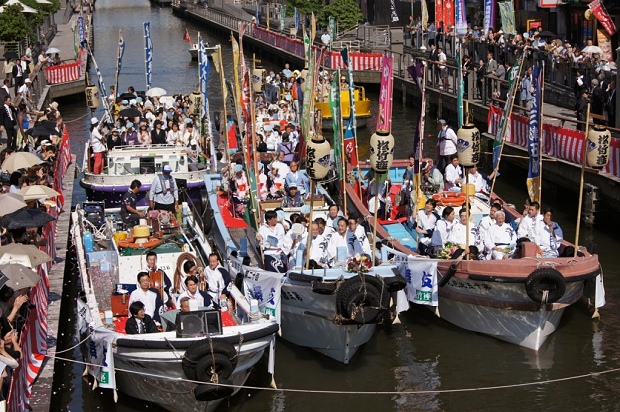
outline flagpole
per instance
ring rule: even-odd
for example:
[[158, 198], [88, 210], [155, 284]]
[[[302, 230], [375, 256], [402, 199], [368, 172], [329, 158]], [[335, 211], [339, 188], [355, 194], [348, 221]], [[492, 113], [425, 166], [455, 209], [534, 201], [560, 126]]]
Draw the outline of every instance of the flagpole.
[[116, 69], [115, 82], [115, 86], [114, 105], [116, 102], [116, 97], [118, 94], [118, 90], [119, 70], [119, 61], [121, 50], [121, 45], [122, 31], [123, 30], [119, 29], [118, 41], [117, 60]]
[[[421, 92], [422, 98], [420, 115], [419, 140], [418, 144], [417, 169], [418, 170], [417, 179], [414, 175], [414, 206], [413, 215], [414, 219], [417, 218], [417, 213], [419, 209], [419, 203], [422, 197], [421, 189], [420, 189], [422, 173], [421, 167], [423, 154], [423, 145], [425, 122], [426, 98], [426, 94], [425, 90], [427, 71], [427, 66], [426, 62], [423, 62], [422, 80], [422, 84], [424, 88]], [[415, 236], [419, 237], [417, 231]]]
[[582, 147], [582, 161], [580, 177], [579, 198], [578, 203], [578, 207], [575, 239], [574, 246], [574, 256], [576, 259], [578, 252], [578, 243], [579, 239], [581, 218], [583, 198], [584, 177], [585, 173], [585, 169], [587, 158], [587, 144], [588, 140], [587, 138], [589, 130], [589, 126], [590, 110], [591, 106], [589, 102], [587, 106], [584, 140]]
[[[345, 215], [348, 215], [347, 210], [347, 203], [346, 186], [348, 181], [347, 174], [346, 149], [344, 142], [344, 128], [342, 112], [342, 101], [341, 94], [340, 85], [338, 85], [339, 101], [339, 117], [340, 127], [339, 134], [340, 132], [341, 154], [341, 162], [343, 169], [343, 193], [343, 211]], [[337, 70], [337, 78], [339, 82], [341, 76], [340, 67]]]
[[[256, 191], [255, 195], [250, 197], [251, 199], [256, 228], [261, 227], [261, 222], [260, 218], [262, 214], [260, 208], [260, 203], [258, 200], [260, 197], [259, 184], [260, 186], [258, 163], [258, 156], [256, 146], [255, 109], [254, 99], [250, 98], [250, 112], [251, 136], [252, 144], [253, 166], [255, 174], [255, 183], [254, 187]], [[259, 243], [261, 256], [262, 266], [263, 268], [265, 263], [264, 258], [264, 252], [262, 247], [262, 243]], [[246, 160], [246, 171], [249, 167], [249, 164]]]
[[539, 171], [538, 194], [538, 200], [539, 204], [542, 204], [542, 167], [543, 163], [542, 159], [543, 157], [544, 140], [543, 129], [543, 116], [544, 94], [545, 65], [544, 59], [542, 62], [542, 68], [540, 90], [540, 103], [539, 112], [540, 116], [539, 129]]
[[[524, 65], [524, 55], [522, 55], [518, 73], [516, 79], [515, 84], [513, 84], [513, 90], [508, 91], [511, 93], [511, 102], [505, 115], [507, 116], [502, 129], [500, 132], [503, 137], [502, 142], [499, 153], [497, 165], [495, 169], [499, 169], [499, 165], [501, 161], [501, 157], [506, 139], [506, 136], [505, 136], [512, 112], [514, 104], [514, 100], [516, 93], [517, 88], [516, 85], [520, 77], [521, 72]], [[494, 188], [497, 176], [497, 173], [495, 173], [493, 179], [490, 192], [490, 196], [491, 200], [494, 192]]]

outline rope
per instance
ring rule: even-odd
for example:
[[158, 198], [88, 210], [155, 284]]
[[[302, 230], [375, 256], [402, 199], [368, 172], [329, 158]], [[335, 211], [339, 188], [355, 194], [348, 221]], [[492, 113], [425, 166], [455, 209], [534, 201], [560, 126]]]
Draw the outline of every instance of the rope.
[[68, 121], [63, 120], [63, 123], [70, 123], [75, 122], [84, 118], [85, 118], [85, 117], [90, 115], [90, 113], [88, 113], [78, 118]]
[[70, 347], [66, 349], [60, 351], [56, 351], [55, 354], [64, 353], [72, 350], [79, 346], [87, 340], [93, 334], [95, 330], [104, 326], [99, 326], [99, 327], [89, 332], [87, 336], [82, 340], [73, 346]]
[[[607, 374], [620, 372], [620, 368], [613, 368], [613, 369], [570, 376], [559, 378], [512, 384], [478, 387], [435, 390], [395, 391], [343, 391], [300, 389], [288, 388], [290, 389], [279, 389], [268, 387], [249, 386], [220, 384], [210, 383], [212, 385], [243, 389], [258, 390], [289, 393], [307, 393], [327, 395], [391, 395], [389, 396], [400, 395], [441, 394], [486, 391], [517, 388], [544, 385], [574, 380], [596, 377]], [[116, 371], [163, 379], [171, 381], [183, 382], [202, 385], [206, 382], [197, 381], [181, 378], [172, 378], [169, 376], [150, 373], [142, 371], [136, 371], [119, 368], [111, 368]], [[49, 359], [70, 362], [87, 366], [100, 367], [101, 365], [55, 356], [45, 356]]]

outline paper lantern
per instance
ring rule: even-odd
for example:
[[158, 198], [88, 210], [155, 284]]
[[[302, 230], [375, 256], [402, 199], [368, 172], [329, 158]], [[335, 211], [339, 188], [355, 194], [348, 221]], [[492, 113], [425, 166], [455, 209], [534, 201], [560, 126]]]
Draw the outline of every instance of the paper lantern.
[[378, 130], [371, 136], [370, 143], [370, 163], [373, 170], [378, 173], [387, 173], [392, 165], [394, 148], [394, 138], [389, 131], [384, 131]]
[[609, 160], [609, 155], [611, 139], [611, 133], [604, 125], [593, 125], [588, 132], [587, 141], [587, 161], [589, 166], [596, 169], [600, 169], [606, 166]]
[[262, 68], [258, 68], [260, 69], [253, 69], [252, 74], [252, 90], [254, 93], [258, 93], [262, 92], [264, 87], [266, 75], [266, 70]]
[[91, 109], [97, 109], [99, 105], [99, 91], [97, 87], [93, 85], [88, 85], [85, 90], [87, 106]]
[[189, 99], [189, 113], [200, 116], [201, 112], [201, 109], [203, 105], [203, 97], [201, 93], [197, 91], [195, 91], [190, 94]]
[[457, 152], [460, 165], [467, 167], [471, 167], [475, 165], [479, 162], [480, 152], [480, 140], [481, 136], [479, 130], [472, 124], [467, 124], [458, 130], [457, 135]]
[[324, 139], [323, 135], [319, 134], [311, 135], [312, 139], [306, 143], [306, 170], [311, 179], [317, 181], [326, 177], [329, 171], [330, 165], [330, 150], [331, 150], [329, 142]]

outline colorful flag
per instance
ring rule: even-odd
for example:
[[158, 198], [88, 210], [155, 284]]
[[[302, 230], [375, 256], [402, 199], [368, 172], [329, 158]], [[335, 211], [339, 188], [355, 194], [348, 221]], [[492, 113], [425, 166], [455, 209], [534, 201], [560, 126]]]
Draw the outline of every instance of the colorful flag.
[[117, 58], [117, 78], [119, 73], [120, 74], [122, 67], [122, 60], [124, 55], [125, 47], [125, 43], [124, 39], [121, 34], [119, 37], [118, 51]]
[[332, 117], [333, 139], [334, 157], [337, 176], [343, 176], [342, 153], [341, 128], [342, 128], [341, 121], [341, 104], [340, 99], [339, 72], [338, 75], [334, 77], [330, 90], [329, 101], [330, 112]]
[[395, 0], [391, 0], [390, 4], [391, 16], [391, 21], [394, 22], [398, 22], [399, 20], [398, 14], [396, 10]]
[[259, 18], [259, 6], [257, 1], [256, 6], [255, 15], [256, 23], [258, 26], [260, 21]]
[[81, 14], [78, 18], [78, 26], [79, 44], [81, 48], [84, 48], [86, 45], [85, 31], [84, 20]]
[[613, 20], [609, 15], [606, 9], [601, 0], [595, 0], [587, 5], [588, 6], [601, 24], [609, 34], [611, 37], [615, 34], [617, 30]]
[[517, 34], [515, 22], [515, 16], [514, 7], [512, 1], [507, 1], [503, 2], [499, 2], [500, 15], [502, 23], [502, 28], [505, 34]]
[[145, 49], [145, 60], [146, 88], [147, 92], [150, 89], [151, 85], [152, 72], [153, 56], [153, 46], [150, 35], [150, 22], [145, 22], [144, 25]]
[[540, 168], [541, 161], [540, 142], [541, 138], [540, 134], [541, 108], [541, 100], [543, 83], [541, 66], [538, 64], [533, 68], [532, 79], [532, 87], [534, 90], [534, 98], [529, 115], [528, 136], [528, 146], [529, 162], [527, 182], [526, 181], [529, 197], [533, 201], [540, 202], [541, 177]]
[[483, 19], [483, 29], [485, 38], [488, 34], [489, 29], [494, 21], [494, 0], [484, 0]]
[[354, 98], [354, 87], [352, 67], [348, 58], [349, 56], [348, 49], [344, 48], [341, 52], [345, 66], [347, 67], [347, 76], [349, 84], [349, 98], [350, 112], [344, 139], [345, 153], [350, 164], [354, 167], [358, 167], [356, 133], [356, 112]]
[[435, 3], [435, 22], [436, 30], [438, 30], [440, 26], [440, 22], [444, 23], [444, 9], [443, 0], [436, 0]]
[[454, 0], [443, 0], [444, 5], [443, 6], [443, 16], [444, 20], [443, 29], [444, 33], [448, 33], [450, 27], [454, 26], [455, 20], [455, 13]]
[[[239, 64], [240, 54], [239, 45], [233, 34], [231, 36], [233, 56], [233, 77], [235, 88], [235, 100], [239, 103], [241, 100], [241, 90], [239, 70]], [[237, 112], [237, 116], [241, 116], [241, 112], [238, 106]], [[250, 118], [244, 110], [244, 116], [246, 116], [246, 121]], [[236, 105], [240, 106], [239, 104]]]
[[218, 74], [220, 73], [221, 61], [221, 48], [220, 46], [216, 46], [218, 49], [210, 55], [213, 61], [213, 65], [215, 69]]
[[337, 34], [336, 29], [336, 20], [335, 16], [330, 16], [329, 19], [328, 32], [330, 37], [329, 44], [330, 50], [334, 39]]
[[310, 109], [310, 104], [314, 97], [314, 90], [312, 86], [314, 75], [314, 70], [315, 68], [313, 54], [310, 45], [310, 39], [308, 33], [304, 30], [304, 43], [306, 59], [309, 65], [303, 89], [303, 102], [301, 114], [301, 129], [304, 139], [311, 139], [310, 132], [313, 129], [312, 124], [313, 114]]
[[385, 53], [382, 59], [382, 65], [379, 100], [379, 112], [377, 117], [376, 130], [387, 131], [391, 131], [392, 115], [392, 104], [393, 82], [393, 57], [391, 54]]
[[521, 66], [523, 62], [523, 54], [521, 58], [517, 59], [514, 65], [508, 73], [508, 93], [503, 111], [493, 145], [493, 170], [498, 167], [503, 144], [509, 125], [516, 89], [519, 83], [519, 75]]
[[191, 44], [191, 40], [188, 29], [186, 28], [183, 38], [183, 41], [187, 42]]

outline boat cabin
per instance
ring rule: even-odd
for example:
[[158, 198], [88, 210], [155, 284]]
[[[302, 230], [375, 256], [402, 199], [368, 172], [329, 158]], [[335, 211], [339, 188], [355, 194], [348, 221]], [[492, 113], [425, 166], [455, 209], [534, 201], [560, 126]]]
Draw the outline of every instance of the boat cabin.
[[189, 164], [185, 148], [179, 147], [172, 145], [153, 145], [151, 146], [124, 146], [116, 147], [111, 151], [109, 151], [107, 156], [108, 162], [107, 175], [127, 175], [150, 174], [160, 173], [165, 165], [171, 166], [173, 173], [187, 173]]

